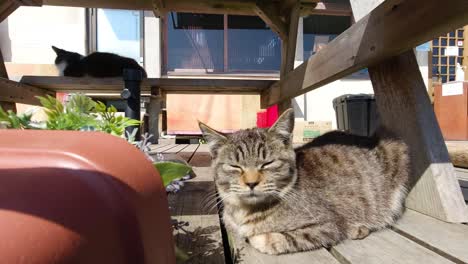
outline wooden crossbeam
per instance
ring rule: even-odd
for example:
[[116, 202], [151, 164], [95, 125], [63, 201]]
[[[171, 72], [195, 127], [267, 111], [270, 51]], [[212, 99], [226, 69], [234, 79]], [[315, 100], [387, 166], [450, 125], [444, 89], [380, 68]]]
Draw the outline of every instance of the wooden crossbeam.
[[44, 89], [38, 88], [28, 85], [13, 81], [4, 78], [0, 78], [0, 101], [5, 102], [21, 103], [35, 105], [40, 105], [39, 100], [35, 96], [43, 96], [50, 95], [55, 96], [55, 92]]
[[13, 0], [13, 2], [15, 2], [20, 6], [42, 6], [42, 0]]
[[438, 0], [426, 0], [422, 5], [420, 0], [387, 0], [358, 22], [331, 42], [327, 46], [289, 74], [285, 79], [278, 82], [262, 93], [262, 107], [266, 107], [294, 97], [346, 76], [354, 72], [399, 54], [439, 35], [468, 24], [468, 0], [453, 0], [442, 3]]
[[351, 7], [349, 3], [334, 3], [322, 2], [318, 2], [313, 10], [308, 11], [308, 14], [318, 15], [339, 16], [351, 16], [352, 12]]
[[155, 16], [161, 18], [165, 17], [165, 16], [167, 12], [165, 2], [165, 0], [153, 0], [153, 11]]
[[270, 2], [262, 1], [257, 1], [255, 8], [255, 13], [269, 26], [271, 30], [278, 34], [283, 41], [287, 40], [288, 34], [288, 24], [281, 20], [281, 15], [279, 5], [275, 5]]
[[[141, 89], [144, 93], [150, 91], [152, 87], [156, 87], [169, 93], [207, 93], [230, 94], [258, 94], [263, 90], [270, 86], [274, 81], [268, 80], [251, 80], [229, 79], [214, 79], [186, 78], [182, 79], [170, 78], [150, 78], [142, 80]], [[32, 86], [58, 92], [113, 92], [120, 93], [124, 86], [122, 78], [82, 78], [50, 76], [23, 76], [20, 82]]]
[[7, 0], [0, 3], [0, 22], [1, 22], [5, 19], [19, 7], [19, 5], [14, 1], [9, 1]]

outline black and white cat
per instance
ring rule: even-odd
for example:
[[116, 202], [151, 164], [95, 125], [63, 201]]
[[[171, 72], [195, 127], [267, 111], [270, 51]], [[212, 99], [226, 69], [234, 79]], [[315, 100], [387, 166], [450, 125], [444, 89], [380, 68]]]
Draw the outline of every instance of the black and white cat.
[[52, 48], [57, 55], [55, 60], [55, 64], [59, 71], [61, 76], [79, 77], [83, 77], [87, 76], [99, 78], [110, 77], [119, 77], [123, 75], [123, 69], [138, 69], [142, 71], [144, 78], [148, 77], [146, 71], [133, 59], [121, 56], [111, 53], [99, 52], [95, 52], [87, 56], [83, 56], [77, 53], [68, 51], [52, 46]]

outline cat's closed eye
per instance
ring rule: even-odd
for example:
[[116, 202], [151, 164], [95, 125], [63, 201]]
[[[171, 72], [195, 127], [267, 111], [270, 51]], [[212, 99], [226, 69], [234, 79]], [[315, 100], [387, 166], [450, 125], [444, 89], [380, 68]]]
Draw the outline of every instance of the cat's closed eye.
[[266, 169], [272, 166], [268, 166], [274, 163], [274, 160], [271, 160], [273, 161], [269, 161], [264, 163], [259, 167], [262, 169]]
[[243, 168], [240, 166], [233, 164], [225, 164], [224, 167], [226, 170], [231, 171], [238, 171], [243, 172]]

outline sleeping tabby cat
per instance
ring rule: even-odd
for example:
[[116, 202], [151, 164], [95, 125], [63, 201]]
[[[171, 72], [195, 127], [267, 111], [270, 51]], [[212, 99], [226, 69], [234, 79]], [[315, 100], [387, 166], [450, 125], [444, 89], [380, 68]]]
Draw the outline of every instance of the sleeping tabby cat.
[[385, 136], [362, 137], [336, 131], [328, 133], [297, 149], [292, 148], [292, 133], [294, 125], [294, 112], [289, 108], [270, 129], [248, 129], [226, 136], [202, 123], [199, 124], [205, 138], [209, 144], [217, 189], [224, 205], [223, 220], [229, 232], [244, 240], [262, 253], [277, 254], [309, 250], [332, 246], [346, 239], [361, 239], [367, 236], [370, 232], [385, 228], [395, 223], [402, 213], [407, 191], [409, 158], [407, 146], [401, 141], [393, 137]]

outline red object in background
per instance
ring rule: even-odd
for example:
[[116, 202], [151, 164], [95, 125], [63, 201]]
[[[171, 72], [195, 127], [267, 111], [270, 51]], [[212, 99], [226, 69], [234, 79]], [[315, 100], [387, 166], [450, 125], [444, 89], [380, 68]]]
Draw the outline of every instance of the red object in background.
[[257, 113], [257, 127], [260, 128], [265, 128], [270, 127], [275, 123], [278, 118], [278, 107], [279, 106], [276, 105], [269, 107], [266, 111], [264, 110]]
[[58, 92], [56, 94], [56, 99], [61, 102], [64, 103], [68, 96], [68, 93], [64, 93]]
[[436, 85], [434, 91], [434, 110], [440, 127], [445, 140], [468, 140], [468, 82], [452, 82], [441, 85]]

